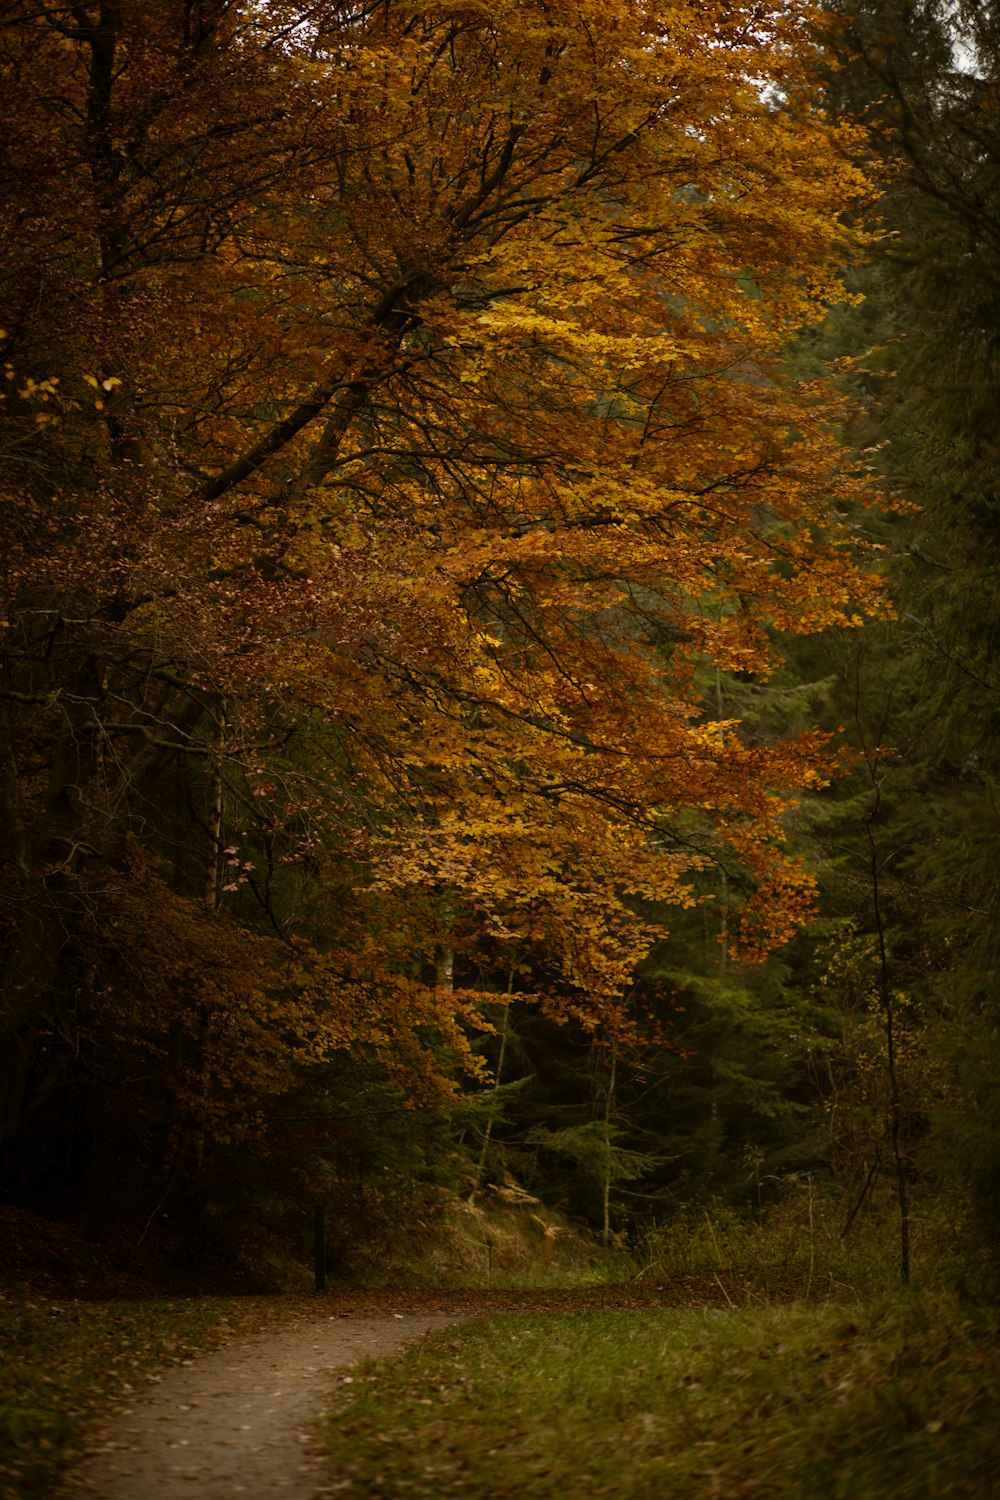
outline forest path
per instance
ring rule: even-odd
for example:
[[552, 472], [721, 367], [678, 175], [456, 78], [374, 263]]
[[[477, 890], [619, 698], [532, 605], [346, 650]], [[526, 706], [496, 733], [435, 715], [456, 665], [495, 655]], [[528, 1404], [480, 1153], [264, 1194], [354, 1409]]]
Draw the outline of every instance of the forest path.
[[338, 1313], [270, 1329], [164, 1371], [149, 1389], [118, 1408], [99, 1446], [71, 1477], [63, 1493], [66, 1498], [97, 1494], [104, 1500], [305, 1500], [318, 1500], [328, 1479], [315, 1443], [314, 1426], [329, 1402], [336, 1376], [361, 1359], [392, 1354], [430, 1330], [461, 1321], [470, 1311], [446, 1312], [390, 1312]]
[[165, 1369], [115, 1407], [86, 1459], [74, 1469], [59, 1492], [60, 1500], [266, 1500], [317, 1500], [337, 1494], [337, 1477], [327, 1470], [315, 1439], [317, 1421], [332, 1405], [338, 1383], [359, 1360], [393, 1354], [428, 1332], [484, 1314], [566, 1312], [733, 1304], [719, 1277], [677, 1277], [660, 1286], [601, 1285], [509, 1291], [392, 1289], [275, 1298], [276, 1324]]

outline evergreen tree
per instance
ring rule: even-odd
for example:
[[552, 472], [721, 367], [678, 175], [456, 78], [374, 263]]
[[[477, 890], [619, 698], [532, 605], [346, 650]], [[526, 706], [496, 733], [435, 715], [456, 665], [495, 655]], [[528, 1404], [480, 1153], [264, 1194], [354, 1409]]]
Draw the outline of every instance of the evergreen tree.
[[[995, 1069], [1000, 993], [996, 935], [1000, 912], [996, 875], [1000, 846], [996, 793], [1000, 762], [1000, 445], [997, 438], [1000, 378], [1000, 6], [980, 0], [952, 5], [933, 0], [860, 0], [844, 32], [844, 64], [829, 85], [835, 103], [872, 121], [886, 189], [879, 207], [886, 236], [876, 262], [860, 274], [866, 304], [827, 329], [826, 337], [855, 356], [874, 344], [854, 380], [862, 408], [851, 432], [857, 446], [875, 450], [887, 488], [908, 506], [891, 522], [884, 537], [899, 616], [895, 625], [866, 632], [866, 663], [842, 652], [842, 703], [862, 755], [856, 795], [863, 799], [867, 772], [874, 879], [883, 878], [881, 918], [888, 947], [890, 993], [919, 997], [925, 1035], [955, 1067], [955, 1087], [936, 1089], [939, 1182], [960, 1177], [971, 1193], [987, 1244], [1000, 1224], [1000, 1094]], [[935, 1103], [927, 1096], [908, 1110], [908, 1171], [916, 1138], [924, 1130], [919, 1107]], [[858, 888], [856, 918], [874, 932]]]

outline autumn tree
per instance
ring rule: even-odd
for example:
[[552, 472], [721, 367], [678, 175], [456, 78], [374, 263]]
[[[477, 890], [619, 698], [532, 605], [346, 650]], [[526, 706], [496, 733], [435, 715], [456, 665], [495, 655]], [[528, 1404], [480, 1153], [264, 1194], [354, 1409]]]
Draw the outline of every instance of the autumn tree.
[[442, 1045], [466, 1058], [479, 995], [517, 971], [521, 993], [594, 1026], [613, 1009], [665, 906], [693, 902], [692, 874], [725, 859], [749, 954], [785, 938], [809, 909], [811, 882], [782, 845], [786, 803], [826, 774], [821, 736], [753, 744], [701, 694], [706, 665], [763, 678], [773, 665], [772, 633], [854, 624], [876, 594], [840, 507], [864, 494], [831, 434], [842, 400], [829, 379], [783, 380], [774, 361], [786, 339], [843, 295], [840, 274], [863, 236], [842, 211], [862, 191], [854, 127], [824, 115], [815, 82], [826, 22], [813, 4], [458, 5], [57, 2], [15, 0], [1, 23], [0, 61], [10, 113], [0, 248], [5, 303], [3, 761], [6, 979], [3, 1077], [7, 1137], [23, 1140], [72, 1085], [93, 1098], [125, 1036], [172, 1100], [174, 1165], [239, 1132], [300, 1075], [355, 1048], [418, 1098], [445, 1087]]

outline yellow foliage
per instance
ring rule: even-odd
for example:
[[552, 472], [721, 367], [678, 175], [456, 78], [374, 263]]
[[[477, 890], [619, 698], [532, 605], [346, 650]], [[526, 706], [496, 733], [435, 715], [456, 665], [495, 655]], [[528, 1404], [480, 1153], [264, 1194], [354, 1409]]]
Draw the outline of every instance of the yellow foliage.
[[[12, 610], [72, 595], [83, 655], [101, 664], [91, 702], [104, 739], [78, 837], [101, 849], [144, 821], [142, 779], [154, 753], [224, 766], [242, 836], [348, 898], [316, 896], [296, 979], [279, 982], [271, 949], [259, 984], [213, 968], [206, 932], [187, 932], [217, 1059], [232, 1045], [265, 1089], [273, 1052], [252, 1042], [286, 1028], [288, 1056], [310, 1066], [338, 1047], [369, 1046], [417, 1093], [436, 1075], [420, 1030], [434, 1030], [469, 1067], [475, 997], [426, 982], [435, 946], [454, 948], [466, 978], [536, 962], [551, 1007], [604, 1016], [654, 937], [652, 910], [693, 901], [693, 878], [724, 850], [740, 862], [759, 893], [744, 918], [748, 954], [784, 940], [809, 913], [813, 882], [783, 848], [783, 812], [827, 773], [822, 738], [749, 747], [735, 722], [713, 720], [696, 692], [700, 667], [767, 676], [774, 632], [846, 627], [885, 607], [871, 564], [842, 514], [868, 495], [832, 436], [846, 409], [832, 378], [798, 383], [779, 371], [786, 340], [844, 296], [843, 268], [867, 243], [852, 207], [866, 192], [855, 125], [823, 114], [814, 77], [828, 20], [820, 4], [559, 0], [363, 7], [273, 3], [221, 6], [201, 40], [182, 30], [177, 7], [106, 7], [94, 32], [68, 25], [60, 8], [17, 5], [1, 36], [12, 120], [7, 152], [32, 214], [6, 213], [0, 244], [19, 322], [18, 399], [60, 409], [26, 441], [10, 400]], [[35, 545], [42, 513], [51, 544]], [[101, 73], [99, 43], [117, 63]]]

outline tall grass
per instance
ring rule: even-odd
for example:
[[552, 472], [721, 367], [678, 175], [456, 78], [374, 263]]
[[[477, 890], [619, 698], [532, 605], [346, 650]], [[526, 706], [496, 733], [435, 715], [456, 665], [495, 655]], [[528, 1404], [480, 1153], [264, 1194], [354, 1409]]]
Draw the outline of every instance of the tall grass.
[[[846, 1209], [841, 1196], [817, 1188], [808, 1176], [788, 1182], [783, 1200], [766, 1205], [758, 1215], [736, 1212], [731, 1206], [715, 1201], [685, 1207], [668, 1222], [648, 1232], [637, 1249], [639, 1279], [662, 1282], [680, 1276], [728, 1275], [771, 1295], [778, 1290], [804, 1296], [840, 1295], [848, 1291], [875, 1294], [898, 1283], [900, 1259], [894, 1205], [890, 1202], [878, 1202], [856, 1218], [845, 1234]], [[962, 1249], [956, 1227], [940, 1205], [913, 1216], [911, 1231], [912, 1276], [915, 1285], [945, 1287], [961, 1273]]]

